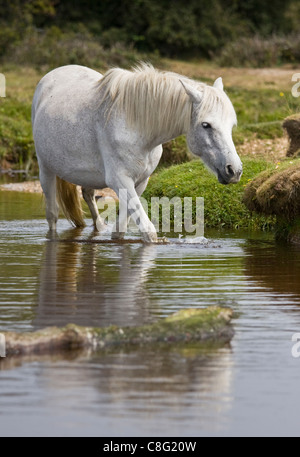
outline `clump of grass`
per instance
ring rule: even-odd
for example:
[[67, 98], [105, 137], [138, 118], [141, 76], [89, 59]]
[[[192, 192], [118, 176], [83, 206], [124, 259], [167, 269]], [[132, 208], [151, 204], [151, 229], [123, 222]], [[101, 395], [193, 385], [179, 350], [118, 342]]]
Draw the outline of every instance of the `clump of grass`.
[[262, 173], [246, 187], [243, 200], [248, 209], [266, 215], [275, 215], [287, 221], [293, 221], [300, 216], [300, 158], [292, 161], [286, 160], [281, 164], [274, 165], [266, 171]]
[[[206, 227], [217, 228], [223, 227], [232, 228], [257, 229], [271, 229], [274, 225], [274, 218], [267, 217], [252, 213], [245, 206], [242, 201], [245, 186], [260, 173], [273, 165], [262, 159], [258, 160], [257, 159], [243, 158], [244, 172], [241, 180], [238, 184], [226, 186], [219, 184], [215, 176], [211, 174], [199, 160], [170, 167], [171, 168], [161, 170], [152, 176], [143, 197], [147, 199], [150, 208], [151, 197], [161, 197], [165, 196], [171, 199], [176, 196], [181, 198], [188, 197], [204, 197], [205, 202], [204, 221]], [[171, 212], [171, 217], [175, 216]]]

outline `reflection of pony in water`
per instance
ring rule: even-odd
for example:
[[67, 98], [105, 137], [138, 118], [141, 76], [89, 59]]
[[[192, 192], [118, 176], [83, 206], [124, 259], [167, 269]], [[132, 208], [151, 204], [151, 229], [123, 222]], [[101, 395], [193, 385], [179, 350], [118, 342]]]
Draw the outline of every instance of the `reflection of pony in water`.
[[[55, 230], [58, 214], [57, 195], [68, 218], [78, 227], [84, 224], [80, 204], [75, 185], [82, 186], [83, 196], [89, 206], [96, 228], [101, 229], [102, 225], [93, 190], [110, 186], [120, 197], [120, 190], [126, 189], [126, 201], [122, 202], [127, 211], [120, 215], [113, 232], [113, 237], [122, 238], [127, 228], [128, 217], [132, 217], [142, 233], [145, 241], [157, 241], [155, 229], [139, 200], [147, 184], [149, 177], [157, 166], [161, 156], [163, 143], [182, 134], [186, 134], [190, 150], [202, 159], [216, 175], [221, 184], [238, 183], [242, 172], [242, 165], [234, 147], [231, 132], [237, 118], [232, 104], [223, 90], [222, 79], [218, 78], [212, 87], [170, 72], [158, 72], [153, 67], [144, 64], [132, 71], [112, 69], [104, 75], [87, 68], [74, 65], [59, 68], [47, 74], [38, 85], [34, 96], [32, 110], [33, 133], [40, 170], [40, 178], [46, 200], [46, 214], [50, 230]], [[56, 191], [56, 180], [59, 185]]]
[[149, 270], [153, 267], [156, 251], [153, 245], [126, 245], [119, 246], [117, 252], [114, 246], [89, 242], [79, 243], [73, 237], [80, 234], [81, 229], [73, 229], [63, 233], [63, 240], [54, 242], [50, 241], [46, 243], [39, 280], [36, 316], [34, 320], [34, 327], [38, 328], [51, 325], [63, 326], [71, 322], [79, 325], [94, 326], [139, 324], [151, 319], [150, 315], [148, 293], [145, 283], [148, 277]]

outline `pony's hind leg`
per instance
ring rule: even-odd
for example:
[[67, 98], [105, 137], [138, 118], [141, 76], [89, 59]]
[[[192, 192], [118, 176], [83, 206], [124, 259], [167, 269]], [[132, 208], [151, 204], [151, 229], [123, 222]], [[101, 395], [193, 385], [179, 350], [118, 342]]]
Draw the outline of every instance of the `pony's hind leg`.
[[102, 230], [104, 226], [104, 222], [101, 218], [99, 214], [98, 208], [96, 202], [94, 189], [88, 188], [83, 188], [82, 186], [82, 195], [89, 208], [90, 211], [93, 219], [94, 226], [97, 231], [101, 231]]
[[40, 180], [43, 191], [45, 196], [46, 206], [46, 218], [48, 222], [50, 232], [56, 230], [56, 224], [58, 219], [59, 209], [56, 198], [56, 175], [53, 173], [40, 166]]

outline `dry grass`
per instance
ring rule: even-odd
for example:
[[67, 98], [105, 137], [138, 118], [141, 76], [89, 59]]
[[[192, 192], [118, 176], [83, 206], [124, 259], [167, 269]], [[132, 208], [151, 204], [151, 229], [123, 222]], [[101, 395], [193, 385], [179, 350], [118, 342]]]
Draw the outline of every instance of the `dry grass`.
[[286, 156], [288, 147], [288, 139], [286, 135], [282, 137], [273, 139], [268, 139], [264, 140], [255, 138], [255, 139], [246, 140], [245, 142], [237, 147], [237, 151], [239, 155], [244, 156], [262, 158], [275, 163], [282, 160]]
[[215, 65], [210, 62], [194, 62], [196, 63], [168, 60], [164, 60], [162, 64], [170, 70], [185, 75], [194, 79], [214, 80], [220, 76], [223, 77], [225, 88], [234, 87], [239, 87], [247, 89], [263, 89], [270, 88], [281, 91], [290, 91], [292, 87], [291, 79], [296, 70], [290, 66], [286, 66], [278, 68], [240, 68], [222, 67]]

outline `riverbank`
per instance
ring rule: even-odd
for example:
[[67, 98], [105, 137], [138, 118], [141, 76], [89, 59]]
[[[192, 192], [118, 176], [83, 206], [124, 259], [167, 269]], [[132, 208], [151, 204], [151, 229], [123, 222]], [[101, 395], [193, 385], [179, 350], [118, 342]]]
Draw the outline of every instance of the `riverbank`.
[[[29, 193], [42, 194], [42, 190], [41, 185], [39, 179], [34, 181], [27, 181], [15, 183], [8, 183], [0, 185], [0, 191], [5, 191], [22, 192]], [[108, 198], [112, 199], [117, 200], [117, 196], [113, 190], [108, 188], [104, 188], [104, 189], [96, 191], [96, 197], [104, 198]]]
[[42, 193], [42, 189], [39, 181], [37, 180], [35, 181], [27, 181], [15, 183], [14, 182], [10, 183], [2, 184], [0, 186], [0, 190], [9, 191], [19, 192], [36, 193]]

